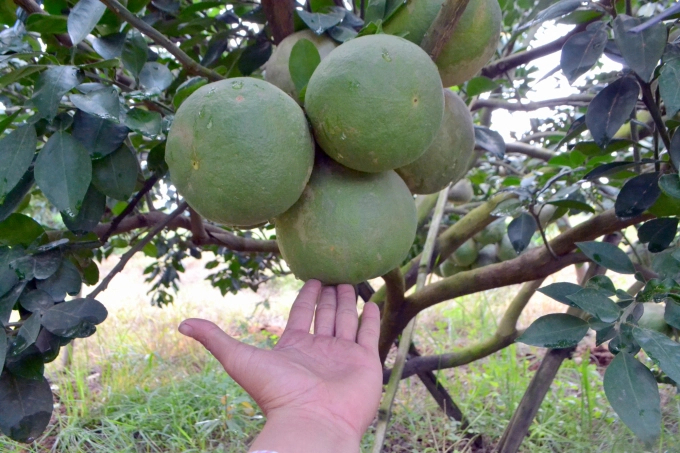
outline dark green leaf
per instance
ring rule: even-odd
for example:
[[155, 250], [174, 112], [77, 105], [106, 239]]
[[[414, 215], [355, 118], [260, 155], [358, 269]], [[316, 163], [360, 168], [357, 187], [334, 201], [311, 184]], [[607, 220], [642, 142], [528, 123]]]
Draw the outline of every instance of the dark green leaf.
[[574, 210], [595, 213], [595, 209], [586, 203], [575, 200], [563, 199], [565, 200], [560, 200], [550, 201], [546, 203], [548, 204]]
[[41, 327], [40, 318], [40, 314], [36, 313], [25, 319], [17, 334], [10, 343], [10, 348], [9, 355], [16, 355], [20, 354], [30, 346], [34, 344], [38, 336]]
[[31, 102], [39, 111], [41, 115], [49, 121], [51, 121], [57, 113], [61, 98], [69, 91], [81, 83], [82, 76], [80, 70], [73, 66], [51, 66], [41, 73], [36, 83], [35, 88]]
[[83, 234], [92, 231], [99, 223], [105, 212], [106, 206], [106, 196], [98, 190], [91, 184], [86, 194], [81, 207], [76, 216], [72, 217], [64, 212], [61, 213], [62, 219], [67, 228], [71, 231], [77, 234]]
[[507, 230], [510, 241], [514, 249], [517, 253], [521, 253], [530, 243], [533, 235], [537, 229], [537, 225], [533, 216], [527, 213], [523, 213], [511, 221]]
[[583, 3], [579, 0], [559, 0], [536, 15], [536, 18], [524, 27], [536, 25], [546, 21], [559, 18], [576, 10]]
[[[671, 161], [676, 168], [680, 168], [680, 130], [675, 129], [677, 130], [673, 135], [668, 152]], [[676, 85], [680, 87], [680, 84]]]
[[616, 321], [621, 313], [621, 309], [610, 299], [604, 294], [598, 290], [590, 288], [585, 288], [580, 291], [571, 295], [567, 296], [574, 304], [586, 312], [591, 314], [603, 322], [612, 322]]
[[652, 330], [637, 327], [633, 329], [633, 334], [636, 340], [648, 355], [654, 360], [658, 362], [662, 370], [672, 379], [676, 382], [680, 382], [680, 345], [663, 334]]
[[57, 336], [53, 334], [45, 329], [41, 329], [35, 344], [36, 348], [40, 351], [44, 363], [48, 363], [54, 360], [58, 355], [61, 347], [73, 340]]
[[12, 114], [5, 117], [4, 119], [0, 120], [0, 133], [4, 132], [14, 121], [21, 111], [19, 110], [18, 110]]
[[595, 275], [589, 279], [586, 283], [585, 287], [597, 290], [609, 297], [616, 295], [616, 289], [613, 283], [610, 278], [604, 275]]
[[194, 77], [189, 79], [180, 85], [177, 89], [174, 97], [173, 98], [173, 106], [177, 109], [187, 97], [191, 95], [195, 91], [208, 83], [207, 79], [202, 77]]
[[505, 143], [501, 135], [497, 132], [486, 127], [474, 125], [475, 137], [475, 146], [490, 153], [495, 157], [502, 158], [505, 154]]
[[639, 292], [637, 294], [635, 299], [639, 302], [661, 302], [666, 299], [669, 293], [674, 290], [677, 290], [677, 284], [672, 279], [668, 278], [663, 280], [654, 278], [648, 281], [643, 289]]
[[565, 348], [576, 346], [585, 335], [589, 328], [588, 323], [577, 317], [567, 314], [550, 314], [541, 317], [534, 321], [516, 341], [535, 346], [553, 348]]
[[99, 160], [93, 162], [93, 171], [92, 182], [100, 192], [109, 197], [120, 200], [127, 200], [134, 190], [136, 185], [138, 169], [138, 163], [136, 157], [124, 143], [118, 150]]
[[9, 291], [0, 297], [0, 324], [6, 325], [9, 320], [14, 306], [16, 302], [26, 286], [27, 282], [23, 281], [13, 286]]
[[386, 0], [366, 0], [366, 5], [365, 10], [364, 19], [367, 23], [380, 21], [384, 19], [385, 14], [386, 10]]
[[677, 232], [678, 222], [678, 218], [660, 218], [649, 220], [638, 229], [638, 237], [641, 243], [648, 243], [648, 250], [653, 253], [657, 253], [667, 248], [673, 240]]
[[[316, 13], [312, 13], [302, 10], [296, 10], [296, 13], [311, 30], [320, 35], [328, 29], [340, 23], [344, 19], [345, 13], [339, 10], [333, 10], [326, 14]], [[372, 2], [368, 4], [370, 8]], [[366, 21], [370, 21], [367, 17]]]
[[4, 86], [3, 87], [16, 82], [25, 78], [35, 73], [43, 70], [49, 66], [43, 65], [26, 65], [17, 70], [11, 71], [0, 78], [0, 86]]
[[151, 93], [161, 92], [170, 86], [173, 80], [173, 76], [169, 69], [164, 65], [157, 62], [146, 62], [139, 74], [139, 82], [145, 87], [147, 92], [153, 92]]
[[665, 48], [667, 37], [667, 32], [664, 24], [658, 24], [647, 29], [639, 33], [630, 33], [629, 30], [641, 23], [640, 19], [627, 16], [620, 13], [612, 23], [615, 36], [615, 40], [621, 53], [629, 67], [644, 81], [649, 82], [659, 61], [663, 54]]
[[92, 173], [92, 165], [89, 154], [79, 141], [75, 140], [69, 133], [59, 131], [53, 134], [40, 152], [36, 160], [34, 172], [36, 183], [46, 197], [57, 209], [71, 213], [78, 212], [91, 181]]
[[663, 57], [664, 63], [661, 69], [658, 81], [660, 93], [666, 107], [666, 112], [669, 117], [675, 115], [680, 109], [680, 85], [678, 82], [680, 79], [680, 53], [677, 48], [673, 46], [669, 46]]
[[680, 199], [680, 180], [677, 174], [666, 174], [661, 176], [659, 180], [659, 186], [661, 190], [665, 194], [669, 196], [676, 199]]
[[35, 129], [32, 125], [27, 125], [18, 128], [0, 140], [0, 200], [3, 200], [6, 195], [11, 191], [22, 178], [28, 169], [31, 163], [35, 153], [37, 144], [37, 137]]
[[133, 31], [126, 37], [121, 54], [124, 67], [135, 76], [139, 74], [147, 60], [148, 52], [148, 46], [144, 38], [139, 32]]
[[589, 242], [577, 242], [576, 244], [583, 253], [592, 261], [602, 266], [615, 272], [626, 274], [635, 274], [635, 268], [625, 252], [614, 245], [606, 242], [591, 241]]
[[147, 160], [147, 168], [151, 171], [160, 176], [166, 175], [168, 168], [167, 164], [165, 161], [165, 142], [162, 142], [151, 149], [148, 155]]
[[258, 42], [245, 48], [242, 53], [238, 61], [238, 68], [242, 75], [246, 76], [249, 75], [268, 61], [272, 53], [272, 44], [269, 40]]
[[61, 34], [67, 32], [67, 16], [55, 15], [31, 14], [27, 19], [25, 24], [27, 31], [36, 32], [42, 34]]
[[328, 35], [337, 42], [342, 43], [354, 38], [358, 35], [357, 31], [352, 27], [344, 25], [342, 23], [327, 30]]
[[627, 181], [621, 189], [617, 197], [615, 204], [615, 208], [616, 216], [622, 219], [635, 217], [641, 214], [649, 208], [655, 203], [661, 192], [659, 186], [659, 173], [646, 173], [634, 177]]
[[37, 438], [46, 428], [50, 420], [53, 408], [53, 398], [49, 383], [44, 377], [38, 380], [26, 379], [15, 376], [5, 371], [0, 376], [0, 405], [3, 409], [0, 413], [0, 428], [4, 434], [16, 441], [23, 442], [30, 442]]
[[155, 136], [161, 133], [161, 115], [157, 112], [153, 112], [137, 108], [134, 108], [127, 112], [125, 119], [125, 123], [128, 128], [143, 135]]
[[633, 167], [640, 164], [633, 162], [618, 161], [616, 162], [612, 162], [600, 165], [596, 167], [585, 175], [582, 179], [590, 181], [598, 180], [599, 178], [607, 176], [618, 173], [625, 169]]
[[583, 289], [580, 285], [566, 282], [558, 282], [538, 289], [538, 291], [555, 300], [566, 305], [576, 307], [576, 306], [567, 296], [574, 294]]
[[301, 39], [296, 42], [291, 51], [288, 64], [291, 77], [298, 92], [306, 86], [311, 76], [321, 60], [320, 55], [315, 45], [310, 41], [306, 39]]
[[575, 34], [565, 42], [562, 49], [560, 66], [563, 72], [570, 84], [571, 84], [582, 75], [589, 71], [600, 58], [607, 43], [608, 36], [603, 22], [594, 22], [593, 26], [589, 26], [587, 30], [579, 33]]
[[106, 119], [118, 121], [120, 109], [118, 95], [117, 91], [111, 87], [107, 87], [90, 92], [86, 94], [70, 94], [70, 101], [79, 109], [87, 113]]
[[79, 110], [74, 117], [74, 123], [72, 133], [74, 138], [80, 142], [89, 152], [92, 157], [97, 158], [103, 157], [118, 149], [123, 143], [129, 132], [129, 130], [126, 126], [85, 113]]
[[6, 294], [19, 280], [14, 270], [10, 268], [10, 263], [24, 255], [24, 252], [19, 248], [11, 248], [3, 245], [0, 249], [0, 296]]
[[635, 434], [639, 438], [647, 444], [653, 443], [660, 433], [661, 423], [660, 400], [657, 383], [651, 371], [629, 354], [621, 351], [612, 361], [605, 372], [603, 384], [606, 396], [613, 408], [622, 420]]
[[492, 91], [498, 88], [499, 84], [496, 82], [486, 77], [482, 76], [478, 76], [471, 79], [467, 82], [466, 88], [466, 92], [469, 97], [476, 96], [482, 93]]
[[71, 10], [68, 17], [68, 33], [74, 45], [80, 43], [94, 29], [106, 10], [106, 6], [98, 0], [80, 0]]
[[80, 337], [80, 334], [84, 331], [84, 327], [93, 326], [99, 324], [105, 320], [108, 314], [106, 308], [100, 303], [94, 299], [82, 298], [58, 304], [45, 312], [42, 317], [42, 325], [49, 331], [56, 335], [66, 337]]
[[7, 350], [7, 336], [6, 332], [4, 328], [0, 328], [0, 375], [4, 368], [5, 361]]
[[82, 268], [82, 278], [84, 283], [91, 286], [97, 284], [99, 281], [99, 269], [95, 261], [91, 261], [88, 265]]
[[602, 148], [606, 147], [609, 142], [624, 123], [629, 119], [631, 112], [635, 106], [639, 93], [639, 87], [636, 81], [629, 77], [624, 77], [611, 83], [596, 95], [589, 105], [586, 114], [586, 123], [596, 143]]
[[43, 228], [32, 218], [22, 214], [16, 213], [10, 215], [0, 223], [0, 245], [5, 245], [9, 246], [20, 245], [27, 247], [33, 243], [37, 239], [41, 237], [45, 232]]
[[664, 315], [664, 319], [668, 324], [676, 329], [680, 329], [680, 304], [677, 303], [669, 299], [666, 303]]
[[63, 301], [67, 294], [72, 295], [76, 295], [81, 291], [82, 282], [80, 274], [74, 265], [69, 260], [64, 260], [58, 270], [51, 276], [47, 279], [43, 280], [38, 280], [36, 283], [37, 289], [47, 292], [55, 302]]
[[52, 275], [60, 267], [62, 260], [62, 255], [59, 247], [48, 251], [31, 255], [27, 255], [16, 259], [10, 263], [10, 267], [15, 270], [18, 277], [22, 280], [30, 280], [34, 278], [41, 280], [45, 279]]
[[105, 59], [108, 60], [120, 57], [122, 54], [126, 38], [126, 33], [113, 33], [108, 35], [94, 39], [93, 44], [94, 50]]
[[41, 312], [51, 308], [54, 304], [54, 302], [49, 294], [40, 290], [34, 290], [25, 292], [20, 296], [19, 301], [20, 305], [26, 310], [30, 312]]

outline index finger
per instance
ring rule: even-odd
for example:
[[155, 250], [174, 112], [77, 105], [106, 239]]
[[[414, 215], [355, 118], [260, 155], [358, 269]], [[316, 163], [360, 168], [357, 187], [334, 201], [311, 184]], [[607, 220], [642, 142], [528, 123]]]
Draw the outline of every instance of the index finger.
[[292, 306], [291, 309], [285, 331], [292, 330], [301, 330], [305, 332], [309, 332], [314, 314], [316, 305], [322, 286], [321, 282], [317, 280], [309, 280], [304, 284]]

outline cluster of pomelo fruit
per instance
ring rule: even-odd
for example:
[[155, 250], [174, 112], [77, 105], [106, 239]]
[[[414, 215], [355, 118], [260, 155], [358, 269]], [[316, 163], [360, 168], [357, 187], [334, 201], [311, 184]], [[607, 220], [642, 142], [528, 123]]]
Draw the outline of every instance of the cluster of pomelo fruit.
[[[465, 81], [485, 64], [496, 45], [500, 17], [496, 0], [472, 0], [456, 33], [467, 33], [468, 43], [481, 17], [492, 17], [494, 24], [485, 28], [490, 36], [482, 50], [449, 42], [436, 65], [414, 41], [418, 43], [441, 7], [442, 0], [411, 1], [384, 28], [389, 33], [358, 37], [336, 47], [329, 38], [316, 36], [310, 31], [299, 32], [284, 40], [265, 67], [265, 81], [253, 78], [233, 78], [203, 86], [186, 99], [176, 113], [166, 146], [166, 159], [174, 185], [196, 212], [210, 221], [229, 226], [250, 227], [272, 220], [281, 252], [293, 273], [303, 280], [315, 278], [329, 284], [356, 283], [385, 274], [405, 259], [416, 233], [416, 211], [413, 194], [437, 192], [464, 176], [473, 158], [474, 136], [472, 121], [465, 103], [446, 86]], [[307, 38], [316, 46], [322, 59], [305, 88], [303, 110], [287, 67], [294, 42]], [[405, 34], [411, 41], [393, 34]]]

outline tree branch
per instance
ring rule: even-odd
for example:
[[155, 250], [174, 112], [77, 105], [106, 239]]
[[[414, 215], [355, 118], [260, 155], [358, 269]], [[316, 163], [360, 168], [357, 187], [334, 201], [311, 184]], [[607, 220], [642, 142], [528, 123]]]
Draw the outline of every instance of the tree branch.
[[160, 222], [129, 250], [124, 254], [116, 265], [99, 284], [86, 298], [94, 298], [100, 293], [108, 287], [108, 285], [115, 275], [122, 271], [129, 260], [147, 244], [171, 222], [178, 217], [188, 208], [188, 204], [186, 202], [182, 202], [174, 211], [167, 215], [163, 222]]
[[448, 41], [470, 0], [445, 0], [435, 19], [427, 31], [422, 40], [420, 45], [423, 50], [429, 54], [433, 61], [436, 61], [444, 46]]
[[[381, 331], [391, 331], [399, 322], [404, 306], [405, 296], [404, 279], [400, 268], [395, 268], [382, 277], [385, 282], [386, 294], [386, 299], [381, 311]], [[381, 362], [383, 364], [392, 343], [385, 345], [381, 344], [379, 349]]]
[[99, 0], [104, 4], [116, 15], [147, 36], [157, 44], [163, 47], [178, 60], [187, 71], [191, 74], [205, 77], [212, 82], [224, 79], [224, 77], [214, 71], [199, 64], [162, 34], [132, 13], [124, 6], [116, 0]]
[[533, 102], [528, 102], [524, 103], [518, 102], [510, 102], [494, 99], [478, 99], [472, 102], [470, 106], [470, 111], [474, 111], [482, 108], [499, 109], [504, 109], [510, 111], [531, 111], [543, 108], [550, 108], [563, 105], [580, 106], [587, 106], [594, 97], [591, 95], [572, 95], [565, 97]]
[[100, 237], [100, 241], [105, 244], [112, 235], [116, 232], [116, 230], [123, 219], [129, 215], [139, 203], [144, 196], [149, 192], [160, 178], [157, 174], [154, 174], [146, 180], [142, 188], [137, 193], [120, 214], [113, 219], [108, 229]]
[[206, 232], [204, 227], [203, 220], [200, 215], [193, 208], [189, 207], [190, 217], [190, 224], [192, 235], [192, 241], [195, 245], [199, 246], [205, 243], [209, 238]]
[[[247, 252], [280, 253], [276, 241], [270, 240], [260, 240], [241, 237], [236, 235], [217, 226], [206, 224], [204, 227], [209, 239], [202, 245], [221, 245], [235, 251]], [[165, 221], [168, 215], [158, 211], [151, 212], [128, 217], [121, 221], [117, 227], [113, 230], [112, 234], [119, 234], [137, 229], [154, 225]], [[191, 222], [189, 218], [185, 217], [177, 217], [167, 224], [166, 228], [172, 230], [183, 228], [181, 229], [191, 230]], [[100, 224], [93, 230], [99, 237], [111, 228], [111, 224]]]
[[294, 32], [294, 20], [295, 2], [292, 0], [262, 0], [261, 3], [265, 13], [267, 20], [271, 28], [275, 44], [279, 44], [284, 38]]
[[[654, 96], [651, 90], [650, 84], [636, 76], [641, 87], [642, 95], [642, 100], [649, 111], [655, 125], [655, 127], [659, 134], [667, 150], [670, 150], [670, 138], [659, 108], [655, 101]], [[672, 159], [669, 159], [670, 164], [674, 166]]]
[[546, 161], [548, 161], [557, 154], [547, 149], [537, 147], [520, 142], [514, 142], [512, 143], [506, 143], [506, 152], [512, 153], [523, 154], [528, 156]]

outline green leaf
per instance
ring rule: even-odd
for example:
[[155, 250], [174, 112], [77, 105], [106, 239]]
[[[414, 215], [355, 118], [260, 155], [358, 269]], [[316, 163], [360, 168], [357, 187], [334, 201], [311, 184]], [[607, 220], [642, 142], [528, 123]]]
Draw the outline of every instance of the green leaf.
[[10, 263], [24, 255], [20, 248], [11, 248], [3, 245], [0, 249], [0, 296], [6, 294], [19, 280], [19, 279], [14, 270], [10, 268]]
[[507, 233], [514, 250], [519, 254], [530, 244], [532, 236], [537, 231], [537, 225], [533, 216], [527, 213], [522, 213], [516, 218], [512, 220], [508, 226]]
[[576, 346], [586, 334], [589, 328], [588, 323], [577, 317], [567, 314], [550, 314], [541, 317], [534, 321], [516, 341], [535, 346], [553, 348], [566, 348]]
[[0, 86], [6, 86], [21, 80], [35, 73], [43, 70], [49, 66], [43, 65], [27, 65], [15, 70], [11, 71], [0, 78]]
[[313, 73], [320, 62], [321, 58], [317, 48], [312, 42], [306, 39], [301, 39], [296, 42], [291, 51], [288, 64], [290, 74], [296, 89], [299, 93], [306, 86]]
[[651, 371], [629, 354], [621, 351], [612, 361], [605, 372], [603, 384], [606, 396], [612, 407], [627, 426], [646, 444], [651, 444], [660, 436], [661, 422], [660, 400], [657, 383]]
[[566, 41], [562, 48], [561, 59], [560, 65], [563, 73], [571, 85], [582, 75], [590, 70], [600, 58], [603, 53], [608, 40], [608, 36], [603, 22], [593, 22], [585, 31], [575, 34]]
[[600, 291], [592, 288], [585, 288], [580, 291], [566, 297], [574, 303], [574, 304], [586, 312], [591, 314], [600, 320], [606, 323], [616, 321], [619, 317], [621, 313], [620, 307]]
[[617, 80], [611, 83], [596, 95], [589, 105], [586, 114], [586, 123], [595, 141], [601, 148], [605, 148], [610, 141], [623, 124], [628, 120], [633, 109], [637, 101], [639, 93], [639, 87], [636, 81], [628, 76]]
[[8, 216], [4, 221], [0, 222], [0, 245], [5, 245], [10, 246], [21, 245], [27, 247], [33, 243], [37, 239], [41, 237], [45, 232], [41, 225], [30, 217], [19, 213], [15, 213]]
[[526, 27], [537, 25], [546, 21], [556, 19], [572, 12], [581, 6], [582, 2], [578, 0], [560, 0], [551, 5], [536, 15], [536, 18], [525, 26]]
[[654, 360], [659, 363], [662, 370], [672, 379], [676, 382], [680, 382], [680, 345], [663, 334], [649, 329], [637, 327], [633, 329], [633, 335], [644, 351]]
[[595, 213], [595, 209], [586, 203], [575, 200], [565, 199], [561, 200], [550, 201], [545, 204], [553, 205], [559, 207], [576, 210], [577, 211], [581, 211]]
[[73, 300], [55, 305], [44, 313], [41, 321], [43, 326], [52, 333], [59, 336], [74, 338], [82, 338], [91, 335], [93, 332], [92, 327], [104, 321], [108, 314], [106, 308], [99, 302], [93, 299], [85, 298]]
[[85, 112], [99, 117], [117, 122], [119, 118], [120, 106], [117, 91], [112, 87], [106, 87], [101, 89], [92, 91], [86, 94], [70, 94], [70, 101], [79, 109]]
[[492, 91], [499, 87], [498, 83], [486, 77], [482, 76], [478, 76], [471, 79], [467, 82], [466, 88], [466, 92], [469, 97], [476, 96], [483, 93]]
[[92, 31], [106, 11], [106, 6], [98, 0], [80, 0], [71, 10], [68, 17], [68, 33], [74, 46], [79, 43]]
[[0, 376], [0, 406], [4, 408], [0, 413], [0, 430], [13, 440], [21, 442], [30, 442], [37, 438], [46, 428], [50, 420], [53, 408], [53, 396], [48, 381], [43, 377], [38, 380], [19, 378], [5, 371]]
[[72, 133], [74, 138], [80, 142], [89, 152], [93, 158], [101, 158], [115, 151], [122, 145], [130, 130], [124, 125], [115, 123], [111, 121], [88, 114], [79, 110], [75, 113]]
[[26, 319], [14, 338], [10, 343], [10, 355], [16, 355], [20, 354], [30, 346], [34, 344], [38, 336], [41, 327], [40, 318], [40, 314], [33, 314]]
[[106, 196], [99, 191], [92, 183], [88, 189], [80, 209], [75, 217], [70, 216], [65, 212], [61, 213], [62, 219], [66, 227], [71, 231], [77, 234], [83, 234], [92, 231], [99, 223], [105, 212], [106, 206]]
[[93, 169], [92, 182], [98, 190], [107, 196], [116, 199], [126, 201], [133, 192], [136, 185], [138, 169], [138, 165], [137, 158], [124, 143], [118, 150], [99, 160], [93, 162]]
[[680, 79], [680, 49], [674, 46], [668, 46], [668, 50], [663, 55], [664, 64], [661, 69], [658, 81], [660, 93], [666, 107], [666, 114], [670, 117], [676, 114], [680, 109], [680, 85], [678, 82]]
[[555, 300], [566, 305], [576, 307], [576, 305], [567, 296], [574, 294], [583, 289], [580, 285], [566, 282], [558, 282], [538, 289], [538, 291]]
[[617, 197], [614, 208], [617, 217], [623, 219], [636, 217], [654, 205], [661, 192], [659, 185], [659, 173], [646, 173], [634, 177], [628, 180], [621, 189]]
[[38, 110], [43, 117], [50, 121], [56, 116], [62, 96], [82, 82], [82, 75], [79, 69], [73, 66], [51, 66], [41, 73], [36, 83], [34, 93], [31, 102]]
[[37, 280], [36, 285], [37, 289], [47, 292], [56, 303], [64, 300], [67, 294], [72, 295], [76, 295], [81, 291], [82, 282], [80, 274], [74, 265], [69, 260], [64, 260], [58, 270], [51, 276], [47, 279], [43, 280]]
[[147, 93], [159, 93], [169, 87], [173, 81], [173, 76], [169, 69], [164, 65], [157, 62], [146, 62], [139, 74], [139, 81], [146, 89]]
[[357, 31], [353, 27], [344, 25], [345, 24], [341, 23], [327, 30], [328, 35], [337, 42], [342, 43], [354, 38], [358, 35]]
[[666, 174], [661, 176], [659, 180], [659, 186], [662, 192], [672, 198], [680, 199], [680, 180], [677, 174]]
[[482, 149], [490, 153], [494, 156], [500, 158], [504, 157], [506, 148], [504, 139], [502, 137], [499, 133], [486, 127], [474, 125], [475, 139], [475, 147]]
[[50, 308], [54, 305], [54, 302], [49, 294], [40, 290], [31, 290], [23, 293], [19, 298], [20, 305], [26, 310], [33, 313], [36, 312], [42, 312]]
[[664, 314], [664, 319], [668, 324], [676, 329], [680, 329], [680, 304], [677, 303], [669, 299], [666, 303]]
[[272, 53], [272, 43], [267, 39], [266, 41], [257, 42], [254, 44], [245, 48], [239, 58], [238, 63], [238, 68], [242, 75], [246, 76], [249, 75], [268, 61]]
[[0, 324], [6, 325], [10, 318], [13, 308], [19, 297], [25, 288], [27, 283], [26, 281], [22, 281], [13, 286], [9, 291], [0, 297]]
[[675, 237], [677, 232], [678, 222], [678, 218], [656, 218], [648, 221], [638, 229], [638, 237], [641, 243], [648, 243], [648, 250], [653, 253], [657, 253], [663, 251], [668, 247]]
[[[302, 10], [296, 10], [297, 14], [310, 29], [319, 35], [326, 31], [328, 29], [340, 23], [345, 18], [345, 13], [337, 8], [326, 14], [316, 13], [312, 13]], [[373, 2], [369, 2], [368, 8], [370, 8]], [[367, 18], [367, 21], [373, 20]]]
[[0, 200], [3, 200], [6, 195], [17, 185], [28, 169], [31, 163], [35, 153], [37, 144], [37, 137], [35, 129], [32, 125], [26, 125], [16, 129], [0, 141]]
[[108, 35], [93, 39], [93, 47], [96, 52], [105, 59], [108, 60], [121, 57], [126, 39], [126, 33], [113, 33]]
[[617, 161], [603, 164], [596, 167], [583, 176], [583, 179], [589, 181], [595, 181], [602, 177], [603, 177], [618, 173], [624, 170], [624, 169], [631, 168], [639, 164], [635, 162], [621, 161]]
[[185, 99], [198, 89], [208, 83], [207, 79], [202, 77], [194, 77], [189, 79], [180, 85], [177, 89], [174, 96], [172, 102], [176, 110], [180, 106]]
[[657, 65], [663, 54], [667, 39], [667, 32], [664, 24], [657, 24], [639, 33], [630, 33], [629, 30], [641, 23], [640, 19], [631, 17], [620, 13], [612, 23], [615, 36], [615, 40], [619, 50], [630, 68], [642, 79], [648, 83], [651, 79]]
[[[13, 1], [9, 0], [2, 0], [0, 3], [0, 23], [11, 26], [16, 23], [17, 18], [16, 14], [17, 6]], [[0, 366], [0, 372], [2, 371], [1, 364]]]
[[21, 280], [30, 280], [34, 278], [41, 280], [50, 277], [60, 267], [62, 260], [62, 255], [59, 247], [45, 252], [20, 257], [10, 263], [10, 267], [14, 270]]
[[635, 268], [626, 253], [614, 245], [606, 242], [591, 241], [589, 242], [577, 242], [576, 244], [581, 251], [592, 261], [602, 266], [615, 272], [626, 274], [635, 274]]
[[138, 76], [148, 58], [148, 45], [142, 35], [136, 31], [132, 31], [126, 38], [123, 47], [121, 57], [124, 67], [135, 76]]
[[165, 160], [165, 142], [162, 142], [150, 150], [147, 159], [147, 168], [153, 172], [157, 175], [162, 176], [166, 174], [168, 170], [167, 164]]
[[42, 34], [62, 34], [67, 32], [67, 17], [60, 15], [54, 15], [38, 14], [34, 13], [28, 17], [25, 24], [27, 31], [36, 32]]
[[384, 19], [386, 8], [386, 0], [367, 0], [365, 11], [364, 19], [367, 23], [379, 21]]
[[58, 210], [76, 214], [79, 210], [92, 178], [92, 164], [88, 153], [81, 143], [73, 138], [70, 134], [61, 131], [53, 134], [42, 149], [37, 157], [34, 170], [36, 183], [46, 197]]
[[6, 332], [4, 328], [0, 328], [0, 376], [2, 372], [3, 371], [6, 357], [7, 347], [7, 336]]
[[125, 123], [127, 127], [134, 131], [147, 136], [155, 136], [161, 133], [161, 115], [157, 112], [153, 112], [137, 108], [134, 108], [127, 112], [125, 119]]
[[585, 288], [589, 288], [597, 290], [608, 297], [616, 295], [616, 290], [615, 286], [609, 277], [602, 275], [595, 275], [589, 279], [586, 283]]

